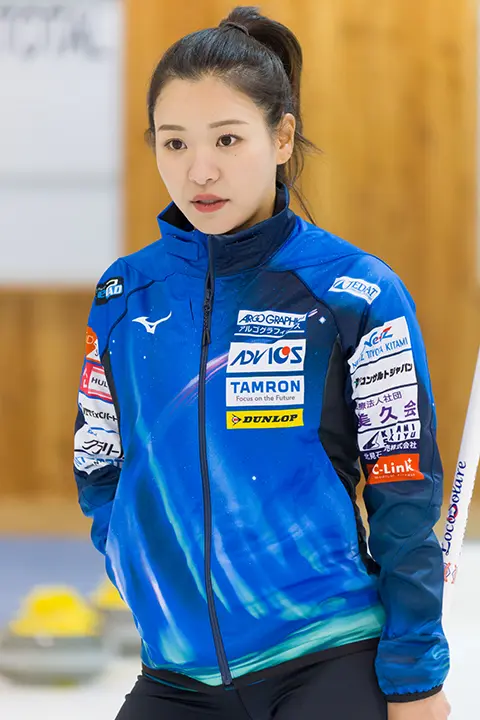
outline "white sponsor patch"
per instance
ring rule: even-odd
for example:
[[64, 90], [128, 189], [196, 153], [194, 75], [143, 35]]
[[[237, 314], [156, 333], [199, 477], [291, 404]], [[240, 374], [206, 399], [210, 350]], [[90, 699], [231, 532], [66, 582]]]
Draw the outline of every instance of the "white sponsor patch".
[[373, 283], [369, 283], [361, 279], [344, 276], [335, 279], [331, 287], [329, 288], [329, 292], [345, 292], [365, 300], [370, 305], [382, 291], [379, 286]]
[[373, 329], [368, 333], [362, 337], [354, 354], [348, 361], [352, 375], [356, 372], [358, 367], [362, 365], [373, 361], [399, 352], [411, 348], [411, 342], [409, 330], [407, 325], [406, 318], [402, 316]]
[[250, 343], [231, 343], [229, 353], [227, 373], [253, 373], [274, 371], [291, 372], [297, 372], [303, 370], [306, 350], [306, 339], [286, 340], [278, 341], [272, 344]]
[[357, 400], [355, 412], [358, 420], [358, 429], [377, 429], [396, 422], [399, 423], [419, 420], [418, 405], [418, 388], [416, 384], [411, 386], [390, 390], [375, 396], [363, 399]]
[[114, 430], [107, 430], [100, 426], [96, 427], [85, 423], [75, 434], [75, 453], [86, 454], [94, 457], [103, 458], [119, 459], [122, 455], [122, 449], [119, 434]]
[[226, 400], [227, 406], [245, 406], [262, 406], [269, 405], [273, 407], [288, 405], [302, 405], [304, 401], [304, 376], [270, 376], [266, 377], [257, 376], [253, 377], [227, 377]]
[[111, 394], [108, 385], [103, 367], [87, 361], [82, 375], [80, 387], [81, 392], [82, 392], [90, 397], [94, 396], [108, 401], [112, 400]]
[[113, 404], [96, 398], [89, 397], [79, 392], [78, 402], [79, 406], [83, 413], [86, 422], [91, 426], [101, 426], [107, 429], [114, 429], [118, 431], [118, 425], [115, 408]]
[[352, 375], [352, 397], [355, 399], [363, 398], [397, 387], [404, 385], [415, 384], [417, 381], [412, 351], [408, 350], [397, 355], [386, 357], [373, 363], [360, 366], [356, 372]]
[[408, 441], [415, 440], [420, 437], [421, 426], [420, 421], [413, 421], [409, 422], [399, 423], [379, 429], [373, 429], [358, 433], [358, 438], [359, 448], [362, 452], [373, 451], [385, 448], [386, 445], [390, 445], [396, 443], [404, 443]]
[[240, 310], [238, 315], [236, 335], [242, 336], [275, 337], [282, 337], [288, 334], [299, 335], [304, 334], [306, 323], [306, 314], [302, 314], [285, 312], [280, 312], [273, 310], [258, 311], [250, 310]]
[[96, 470], [107, 467], [116, 467], [121, 468], [122, 464], [122, 460], [97, 459], [88, 454], [80, 453], [75, 453], [74, 466], [79, 471], [85, 472], [89, 475]]

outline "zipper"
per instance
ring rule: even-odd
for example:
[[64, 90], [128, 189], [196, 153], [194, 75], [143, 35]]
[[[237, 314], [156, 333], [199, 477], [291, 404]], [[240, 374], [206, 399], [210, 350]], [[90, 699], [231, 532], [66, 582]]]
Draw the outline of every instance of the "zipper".
[[209, 475], [206, 447], [205, 400], [206, 382], [206, 371], [208, 359], [208, 347], [211, 341], [211, 319], [213, 306], [215, 277], [212, 248], [209, 241], [209, 261], [206, 279], [203, 308], [203, 326], [199, 377], [198, 398], [199, 443], [204, 509], [204, 530], [205, 534], [204, 551], [205, 560], [204, 567], [208, 610], [215, 648], [223, 683], [227, 685], [232, 685], [232, 678], [222, 638], [215, 606], [211, 572], [212, 524], [212, 514]]

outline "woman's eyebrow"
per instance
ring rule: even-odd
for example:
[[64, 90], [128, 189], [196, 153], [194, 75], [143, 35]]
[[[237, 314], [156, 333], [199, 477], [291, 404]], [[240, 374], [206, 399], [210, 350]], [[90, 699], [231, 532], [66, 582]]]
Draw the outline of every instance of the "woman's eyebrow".
[[[227, 125], [235, 125], [248, 124], [248, 122], [240, 120], [232, 119], [225, 120], [219, 121], [209, 124], [209, 128], [216, 128]], [[187, 130], [184, 126], [168, 124], [163, 124], [157, 128], [157, 131], [185, 131]]]

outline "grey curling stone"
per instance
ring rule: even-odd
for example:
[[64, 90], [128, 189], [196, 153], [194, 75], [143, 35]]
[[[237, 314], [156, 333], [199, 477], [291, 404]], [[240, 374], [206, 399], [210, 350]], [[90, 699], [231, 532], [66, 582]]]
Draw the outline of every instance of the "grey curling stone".
[[0, 639], [0, 673], [10, 680], [20, 684], [77, 684], [86, 682], [95, 678], [102, 674], [111, 658], [102, 636], [60, 637], [43, 636], [25, 637], [8, 632]]
[[139, 656], [141, 649], [141, 643], [139, 634], [131, 614], [127, 609], [101, 609], [101, 613], [103, 621], [103, 627], [106, 641], [111, 651], [117, 655], [126, 656]]

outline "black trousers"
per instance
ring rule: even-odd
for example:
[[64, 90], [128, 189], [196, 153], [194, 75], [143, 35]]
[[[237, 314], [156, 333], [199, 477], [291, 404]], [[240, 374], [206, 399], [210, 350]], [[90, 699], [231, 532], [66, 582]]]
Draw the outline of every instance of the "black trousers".
[[172, 687], [142, 675], [125, 701], [116, 720], [248, 720], [364, 720], [387, 720], [387, 703], [379, 688], [374, 669], [376, 650], [366, 650], [335, 658], [274, 676], [251, 685], [228, 689], [222, 687], [206, 693]]

